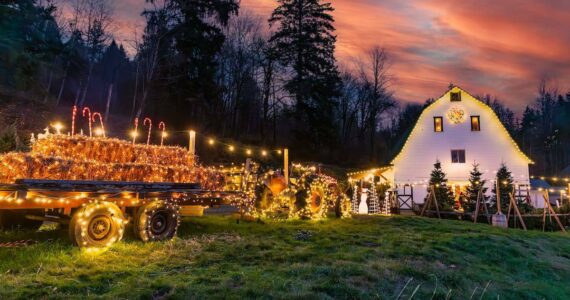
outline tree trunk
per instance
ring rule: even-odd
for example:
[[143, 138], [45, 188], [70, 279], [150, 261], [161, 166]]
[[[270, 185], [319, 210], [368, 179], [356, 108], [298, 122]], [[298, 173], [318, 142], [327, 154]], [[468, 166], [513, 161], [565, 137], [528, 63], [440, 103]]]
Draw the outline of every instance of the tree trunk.
[[79, 106], [82, 107], [84, 106], [86, 98], [86, 94], [89, 87], [91, 77], [93, 69], [93, 65], [90, 65], [88, 74], [85, 87], [83, 91], [82, 98], [81, 96], [81, 101]]
[[130, 115], [133, 119], [136, 108], [136, 102], [138, 90], [139, 76], [139, 62], [137, 61], [136, 65], [136, 69], [135, 84], [134, 93], [132, 103], [131, 113]]
[[59, 90], [58, 95], [55, 106], [57, 107], [59, 104], [61, 100], [62, 95], [66, 82], [67, 76], [67, 72], [66, 70], [64, 77], [63, 77], [61, 85]]
[[79, 99], [81, 92], [82, 87], [82, 83], [80, 80], [79, 86], [77, 90], [76, 95], [74, 102], [74, 105], [77, 106], [79, 101]]
[[140, 118], [142, 114], [146, 101], [148, 94], [148, 89], [147, 89], [143, 91], [143, 95], [137, 113], [135, 117], [138, 118]]
[[105, 123], [107, 123], [109, 116], [110, 106], [112, 98], [113, 90], [114, 83], [113, 82], [109, 84], [108, 90], [106, 103], [106, 107], [104, 119]]
[[47, 103], [49, 95], [51, 89], [53, 74], [53, 70], [50, 70], [48, 82], [48, 86], [47, 87], [45, 96], [43, 100], [44, 103]]

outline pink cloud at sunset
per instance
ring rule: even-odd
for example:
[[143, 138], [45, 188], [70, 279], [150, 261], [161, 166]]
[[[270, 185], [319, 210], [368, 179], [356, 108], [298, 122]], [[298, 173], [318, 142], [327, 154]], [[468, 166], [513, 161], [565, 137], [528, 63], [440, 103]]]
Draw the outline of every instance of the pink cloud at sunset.
[[[463, 0], [411, 0], [407, 1], [387, 0], [333, 0], [338, 38], [337, 57], [341, 67], [349, 67], [354, 58], [364, 56], [371, 47], [378, 46], [386, 48], [391, 58], [391, 68], [394, 79], [393, 87], [398, 98], [405, 101], [423, 102], [426, 98], [439, 96], [451, 81], [474, 94], [488, 93], [497, 96], [518, 112], [533, 101], [539, 80], [543, 77], [550, 78], [562, 93], [570, 89], [570, 1]], [[126, 40], [136, 30], [141, 33], [143, 23], [140, 13], [145, 4], [142, 0], [115, 1], [115, 15], [119, 40]], [[241, 0], [241, 7], [267, 19], [277, 4], [276, 0]]]

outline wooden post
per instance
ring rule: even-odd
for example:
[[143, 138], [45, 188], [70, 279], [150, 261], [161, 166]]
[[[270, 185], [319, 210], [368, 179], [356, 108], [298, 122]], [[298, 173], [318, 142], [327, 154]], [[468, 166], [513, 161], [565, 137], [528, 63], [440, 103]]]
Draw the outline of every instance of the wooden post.
[[440, 214], [438, 205], [435, 193], [435, 190], [433, 186], [430, 186], [430, 190], [425, 204], [424, 205], [420, 214], [420, 216], [423, 216], [426, 209], [428, 209], [432, 202], [436, 203], [435, 204], [436, 211], [439, 219], [441, 219], [441, 215]]
[[480, 188], [477, 195], [476, 208], [474, 218], [474, 223], [477, 223], [478, 215], [479, 215], [480, 203], [481, 190]]
[[435, 204], [436, 211], [439, 219], [441, 219], [441, 217], [439, 209], [437, 200], [435, 190], [433, 186], [431, 188], [432, 190], [433, 200]]
[[499, 227], [508, 228], [508, 224], [505, 215], [502, 214], [501, 209], [500, 188], [500, 183], [498, 178], [497, 177], [496, 184], [496, 191], [497, 213], [493, 216], [492, 221], [492, 225], [495, 226]]
[[513, 195], [511, 192], [510, 195], [509, 193], [511, 203], [510, 204], [514, 209], [514, 211], [518, 217], [522, 227], [526, 231], [527, 229], [521, 214], [519, 210]]
[[[557, 213], [555, 212], [550, 203], [548, 197], [548, 190], [546, 190], [543, 196], [545, 203], [547, 206], [549, 210], [550, 215], [554, 217], [561, 230], [564, 232], [566, 232], [566, 231], [559, 218], [558, 217]], [[544, 212], [543, 217], [543, 232], [545, 229], [545, 220], [546, 216]]]
[[429, 205], [429, 204], [431, 200], [431, 192], [432, 194], [431, 188], [430, 190], [427, 197], [426, 202], [425, 202], [420, 214], [420, 216], [423, 216], [425, 211]]
[[284, 162], [283, 160], [284, 166], [284, 174], [286, 187], [290, 186], [289, 185], [289, 153], [288, 148], [285, 148], [283, 154], [284, 152]]
[[193, 156], [195, 155], [195, 145], [196, 133], [194, 130], [190, 130], [189, 133], [189, 153], [192, 157]]
[[500, 195], [500, 183], [497, 177], [496, 184], [496, 190], [497, 214], [502, 214], [501, 210]]

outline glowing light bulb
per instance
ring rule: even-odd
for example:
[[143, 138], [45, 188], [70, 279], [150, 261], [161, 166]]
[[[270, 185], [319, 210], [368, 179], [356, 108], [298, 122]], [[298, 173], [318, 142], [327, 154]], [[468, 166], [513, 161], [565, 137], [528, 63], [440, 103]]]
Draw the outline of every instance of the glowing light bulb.
[[51, 126], [56, 130], [56, 132], [58, 135], [61, 134], [61, 130], [62, 130], [64, 126], [59, 122], [56, 123]]
[[262, 156], [267, 156], [267, 151], [266, 150], [262, 150], [261, 153]]
[[282, 154], [282, 150], [277, 150], [277, 152], [280, 156]]
[[232, 145], [230, 145], [228, 149], [229, 149], [230, 152], [233, 152], [235, 149], [236, 148]]
[[168, 136], [168, 133], [166, 132], [162, 132], [162, 137], [164, 138]]
[[214, 145], [215, 144], [215, 140], [211, 138], [210, 138], [208, 142], [209, 145]]
[[251, 155], [252, 153], [253, 152], [249, 149], [247, 149], [246, 152], [247, 155]]
[[133, 137], [137, 137], [138, 136], [138, 132], [136, 131], [132, 131], [130, 135]]
[[103, 129], [99, 127], [100, 128], [96, 128], [94, 132], [96, 134], [94, 135], [100, 136], [104, 135], [104, 131]]

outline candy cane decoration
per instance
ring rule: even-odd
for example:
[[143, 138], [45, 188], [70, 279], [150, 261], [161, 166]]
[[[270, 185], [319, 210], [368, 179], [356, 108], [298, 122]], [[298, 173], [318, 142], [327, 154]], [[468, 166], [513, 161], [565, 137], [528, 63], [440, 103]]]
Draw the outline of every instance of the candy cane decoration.
[[71, 132], [71, 136], [73, 136], [75, 132], [75, 122], [77, 111], [77, 106], [73, 106], [72, 113], [72, 121]]
[[152, 122], [150, 118], [149, 119], [148, 117], [143, 120], [143, 125], [147, 125], [147, 120], [148, 122], [149, 127], [148, 131], [147, 140], [147, 145], [151, 144], [150, 143], [150, 139], [152, 126]]
[[85, 117], [86, 112], [88, 113], [89, 131], [89, 136], [92, 137], [92, 117], [90, 109], [87, 107], [85, 107], [82, 112], [83, 117]]
[[165, 135], [166, 137], [165, 127], [165, 123], [161, 121], [158, 126], [159, 130], [162, 130], [161, 135], [161, 139], [160, 146], [163, 146], [163, 142]]
[[95, 122], [97, 116], [99, 117], [101, 129], [102, 129], [102, 134], [105, 139], [106, 136], [104, 126], [101, 114], [97, 112], [94, 112], [92, 116], [92, 121]]
[[135, 118], [134, 121], [134, 131], [132, 132], [132, 136], [133, 138], [132, 143], [135, 144], [136, 140], [136, 138], [138, 134], [137, 129], [138, 131], [138, 118]]

